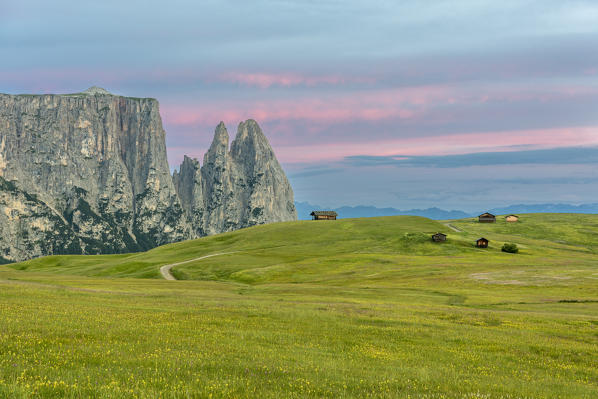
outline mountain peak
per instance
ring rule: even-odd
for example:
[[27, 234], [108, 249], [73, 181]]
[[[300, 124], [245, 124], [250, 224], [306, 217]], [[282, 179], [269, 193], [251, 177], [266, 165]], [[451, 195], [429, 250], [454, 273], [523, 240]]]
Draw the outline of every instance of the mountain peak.
[[239, 123], [236, 139], [244, 140], [249, 137], [254, 140], [258, 139], [259, 140], [265, 140], [267, 141], [260, 127], [256, 121], [252, 119], [245, 120], [247, 121]]
[[105, 89], [97, 86], [93, 86], [82, 92], [83, 94], [94, 95], [112, 95], [112, 93], [111, 93]]
[[293, 202], [293, 192], [286, 176], [261, 130], [255, 121], [250, 120], [240, 123], [237, 134], [228, 152], [229, 135], [222, 121], [216, 128], [212, 144], [204, 156], [202, 168], [188, 168], [189, 160], [185, 158], [175, 182], [183, 206], [186, 210], [197, 236], [216, 233], [271, 222], [297, 220], [296, 211]]
[[223, 122], [220, 122], [216, 128], [214, 135], [213, 140], [208, 150], [204, 155], [204, 164], [209, 163], [217, 162], [222, 163], [226, 163], [226, 154], [228, 153], [229, 137], [227, 130]]
[[263, 160], [275, 158], [273, 151], [267, 139], [259, 126], [255, 120], [250, 119], [239, 124], [237, 133], [235, 139], [232, 143], [231, 148], [231, 154], [235, 159], [250, 158], [254, 159], [261, 158]]
[[220, 122], [217, 126], [215, 130], [214, 139], [213, 137], [212, 147], [216, 146], [217, 147], [225, 147], [227, 150], [228, 148], [229, 137], [228, 132], [223, 122]]

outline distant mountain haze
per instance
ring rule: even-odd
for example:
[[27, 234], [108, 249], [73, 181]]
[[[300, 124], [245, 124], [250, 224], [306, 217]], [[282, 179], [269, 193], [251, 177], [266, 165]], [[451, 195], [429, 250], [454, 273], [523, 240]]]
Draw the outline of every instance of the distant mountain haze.
[[563, 204], [521, 204], [498, 208], [486, 209], [471, 213], [458, 210], [445, 210], [437, 208], [401, 210], [394, 208], [380, 208], [372, 206], [344, 206], [331, 209], [327, 209], [320, 206], [311, 204], [308, 202], [294, 202], [296, 207], [299, 220], [307, 220], [311, 219], [310, 213], [314, 210], [335, 210], [338, 214], [338, 218], [353, 218], [404, 215], [420, 216], [429, 218], [435, 220], [444, 220], [465, 218], [477, 216], [484, 212], [488, 212], [498, 215], [506, 214], [531, 213], [587, 213], [589, 214], [598, 213], [598, 203], [577, 205]]

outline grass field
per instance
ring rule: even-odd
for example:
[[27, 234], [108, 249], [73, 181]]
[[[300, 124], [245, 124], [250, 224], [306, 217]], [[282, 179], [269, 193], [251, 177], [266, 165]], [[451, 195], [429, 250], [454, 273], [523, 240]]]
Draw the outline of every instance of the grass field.
[[[597, 398], [598, 386], [598, 215], [523, 214], [519, 223], [478, 224], [474, 219], [448, 221], [459, 233], [442, 223], [416, 217], [391, 217], [315, 222], [308, 221], [273, 224], [160, 247], [144, 253], [102, 256], [52, 256], [0, 267], [0, 397], [113, 398], [221, 398], [353, 397], [420, 398]], [[177, 266], [171, 271], [180, 281], [161, 280], [159, 266], [222, 252], [235, 252]], [[518, 244], [521, 253], [510, 254], [499, 251], [504, 241]], [[439, 231], [449, 234], [447, 243], [431, 243], [430, 234]], [[482, 236], [490, 240], [490, 249], [475, 249], [473, 241]]]

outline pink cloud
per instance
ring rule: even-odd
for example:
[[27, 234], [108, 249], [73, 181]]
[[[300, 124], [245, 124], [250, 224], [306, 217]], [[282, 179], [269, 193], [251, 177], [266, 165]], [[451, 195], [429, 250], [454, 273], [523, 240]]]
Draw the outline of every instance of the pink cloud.
[[[442, 85], [344, 91], [316, 91], [298, 96], [287, 96], [283, 98], [264, 96], [257, 100], [219, 99], [194, 105], [166, 103], [162, 107], [164, 119], [170, 124], [179, 125], [215, 124], [220, 120], [236, 121], [253, 118], [261, 122], [300, 120], [310, 121], [314, 123], [330, 123], [364, 121], [376, 121], [397, 119], [414, 120], [424, 117], [434, 120], [439, 117], [430, 113], [434, 107], [453, 107], [461, 105], [491, 107], [493, 102], [540, 102], [544, 103], [598, 95], [598, 87], [583, 85], [556, 85], [543, 87], [526, 87], [498, 85]], [[271, 84], [269, 77], [263, 84]]]
[[551, 129], [524, 130], [468, 133], [429, 137], [405, 138], [372, 141], [363, 143], [319, 143], [315, 145], [308, 144], [304, 145], [277, 146], [276, 153], [280, 160], [287, 163], [303, 163], [340, 160], [347, 156], [358, 155], [386, 156], [398, 154], [409, 156], [428, 155], [449, 155], [479, 152], [516, 151], [518, 146], [530, 149], [541, 149], [561, 147], [598, 145], [598, 125], [589, 127], [575, 127]]
[[25, 70], [4, 71], [2, 78], [12, 82], [22, 84], [29, 88], [32, 81], [41, 82], [55, 82], [58, 87], [78, 81], [104, 82], [119, 86], [131, 81], [145, 81], [149, 87], [155, 84], [187, 85], [199, 82], [205, 84], [224, 83], [265, 89], [276, 86], [288, 88], [298, 86], [314, 87], [319, 86], [337, 86], [351, 83], [368, 84], [375, 84], [375, 78], [368, 76], [318, 75], [303, 74], [292, 72], [250, 72], [236, 71], [223, 73], [210, 71], [200, 68], [180, 68], [174, 69], [156, 68], [136, 70], [127, 69], [123, 70], [106, 68], [99, 69], [89, 68], [71, 68], [49, 69], [34, 68]]
[[[280, 161], [288, 164], [338, 161], [348, 156], [357, 155], [388, 156], [400, 154], [406, 156], [439, 155], [450, 155], [480, 152], [495, 152], [516, 151], [523, 147], [527, 149], [542, 149], [562, 147], [585, 146], [598, 146], [598, 126], [583, 126], [562, 128], [484, 132], [479, 132], [422, 137], [400, 138], [381, 140], [370, 140], [366, 142], [344, 142], [326, 143], [321, 142], [313, 143], [306, 140], [306, 144], [294, 145], [275, 145], [274, 149]], [[169, 153], [177, 160], [172, 164], [177, 164], [184, 154], [199, 157], [203, 156], [204, 150], [178, 146], [169, 147]]]
[[261, 73], [239, 72], [229, 72], [219, 76], [217, 80], [224, 82], [244, 85], [258, 87], [263, 89], [275, 86], [289, 87], [301, 85], [311, 87], [321, 85], [337, 85], [349, 83], [373, 83], [375, 79], [366, 77], [347, 77], [336, 75], [310, 76], [287, 72], [285, 73]]
[[445, 101], [451, 89], [441, 86], [423, 86], [417, 87], [344, 93], [334, 93], [302, 98], [266, 99], [260, 101], [240, 102], [233, 99], [229, 100], [213, 101], [203, 104], [191, 105], [163, 104], [162, 111], [164, 119], [168, 124], [179, 125], [195, 125], [214, 124], [220, 120], [239, 121], [250, 118], [256, 119], [261, 123], [280, 120], [306, 120], [329, 123], [359, 121], [375, 121], [389, 119], [415, 119], [430, 104]]
[[[394, 154], [417, 155], [434, 155], [503, 150], [509, 146], [528, 146], [543, 148], [597, 144], [598, 130], [594, 127], [578, 127], [536, 130], [508, 130], [504, 131], [437, 135], [433, 137], [412, 137], [389, 139], [388, 135], [400, 135], [401, 131], [388, 132], [388, 124], [401, 119], [400, 130], [423, 124], [429, 126], [455, 125], [468, 116], [451, 113], [451, 107], [462, 105], [492, 107], [492, 102], [553, 101], [578, 96], [590, 96], [598, 94], [595, 87], [561, 85], [542, 89], [496, 86], [481, 88], [476, 86], [427, 86], [386, 89], [334, 92], [306, 97], [278, 99], [264, 98], [259, 101], [244, 101], [233, 99], [222, 99], [194, 105], [163, 104], [162, 113], [166, 125], [192, 133], [189, 137], [209, 132], [220, 120], [224, 120], [233, 132], [235, 123], [251, 118], [272, 129], [272, 133], [266, 132], [277, 145], [276, 150], [281, 160], [288, 163], [337, 160], [350, 155], [390, 155]], [[372, 129], [359, 136], [353, 135], [345, 139], [335, 139], [326, 137], [330, 127], [354, 123], [369, 125]], [[386, 124], [386, 131], [377, 134], [381, 122]], [[305, 143], [318, 142], [317, 147]], [[424, 127], [420, 126], [415, 130], [422, 131]]]

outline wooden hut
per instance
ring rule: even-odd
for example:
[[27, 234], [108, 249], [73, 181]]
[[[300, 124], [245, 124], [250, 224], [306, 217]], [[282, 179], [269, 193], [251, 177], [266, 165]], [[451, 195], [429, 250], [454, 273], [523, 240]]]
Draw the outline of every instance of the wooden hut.
[[517, 215], [509, 215], [505, 217], [506, 222], [518, 222], [519, 218]]
[[311, 211], [313, 212], [309, 215], [312, 216], [312, 220], [336, 220], [337, 216], [338, 216], [336, 212], [334, 211]]
[[432, 240], [435, 242], [442, 242], [446, 241], [447, 237], [447, 235], [439, 232], [435, 233], [437, 234], [432, 235]]
[[489, 243], [490, 242], [486, 239], [482, 237], [483, 238], [479, 238], [476, 242], [476, 247], [481, 248], [487, 248]]
[[492, 223], [496, 222], [496, 216], [490, 213], [486, 212], [478, 216], [479, 222], [482, 223]]

